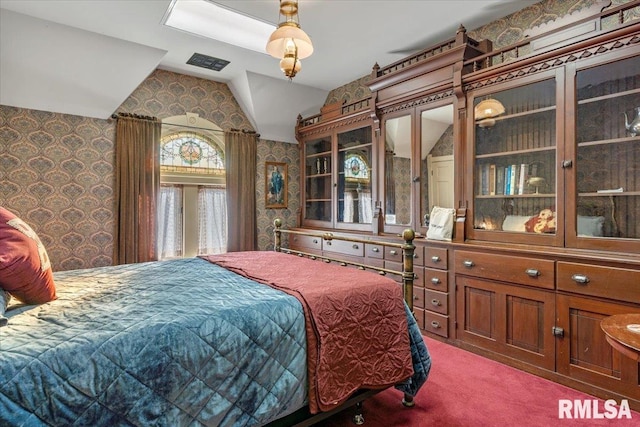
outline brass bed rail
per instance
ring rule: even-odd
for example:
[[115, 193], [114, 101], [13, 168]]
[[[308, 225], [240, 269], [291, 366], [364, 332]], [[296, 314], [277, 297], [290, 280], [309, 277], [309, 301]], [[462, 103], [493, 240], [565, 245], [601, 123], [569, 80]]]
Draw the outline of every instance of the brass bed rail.
[[[395, 274], [402, 277], [402, 283], [404, 300], [413, 314], [413, 281], [415, 277], [413, 265], [415, 246], [413, 242], [416, 233], [411, 229], [407, 229], [402, 233], [403, 243], [380, 241], [347, 236], [337, 236], [332, 233], [328, 232], [323, 233], [319, 232], [282, 229], [282, 220], [278, 218], [274, 220], [274, 229], [275, 251], [304, 256], [313, 259], [320, 259], [327, 263], [334, 262], [344, 266], [350, 265], [355, 266], [361, 269], [368, 269], [376, 271], [380, 274], [384, 275], [389, 274]], [[403, 270], [399, 271], [331, 257], [323, 255], [317, 255], [293, 249], [286, 248], [282, 248], [282, 233], [293, 235], [300, 235], [319, 238], [325, 241], [337, 240], [357, 243], [377, 245], [401, 249], [403, 256]]]

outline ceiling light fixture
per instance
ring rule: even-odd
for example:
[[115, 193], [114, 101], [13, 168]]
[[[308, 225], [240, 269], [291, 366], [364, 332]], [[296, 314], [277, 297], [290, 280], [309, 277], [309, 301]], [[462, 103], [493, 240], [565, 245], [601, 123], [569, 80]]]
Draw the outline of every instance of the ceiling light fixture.
[[279, 23], [278, 27], [270, 36], [266, 46], [266, 51], [275, 58], [280, 59], [280, 67], [284, 74], [291, 80], [301, 70], [301, 64], [300, 60], [309, 57], [313, 52], [313, 45], [308, 35], [300, 28], [298, 14], [298, 0], [280, 0], [280, 4], [279, 15], [284, 16], [285, 20]]
[[475, 108], [474, 111], [475, 120], [477, 120], [480, 127], [490, 127], [496, 124], [495, 118], [504, 113], [505, 113], [505, 108], [502, 103], [498, 100], [493, 98], [483, 99]]

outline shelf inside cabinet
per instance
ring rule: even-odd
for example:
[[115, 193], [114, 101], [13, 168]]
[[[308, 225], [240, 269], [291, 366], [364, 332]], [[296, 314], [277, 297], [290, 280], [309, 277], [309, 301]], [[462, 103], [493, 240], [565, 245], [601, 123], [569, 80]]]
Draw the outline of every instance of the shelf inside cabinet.
[[306, 177], [307, 179], [314, 178], [326, 178], [331, 176], [331, 173], [320, 173], [322, 174], [318, 174], [308, 175]]
[[600, 193], [594, 192], [583, 193], [579, 193], [578, 196], [583, 197], [596, 197], [613, 196], [617, 197], [626, 196], [640, 196], [640, 191], [626, 191], [621, 192], [604, 192]]
[[594, 146], [609, 144], [613, 144], [632, 142], [640, 142], [640, 137], [636, 136], [629, 136], [631, 137], [613, 138], [609, 139], [599, 140], [580, 142], [576, 145], [579, 147]]
[[[496, 195], [475, 195], [475, 198], [482, 199], [499, 199], [522, 198], [547, 198], [556, 197], [556, 193], [531, 193], [529, 194], [518, 194], [506, 195], [502, 194]], [[602, 194], [597, 194], [600, 195]]]
[[331, 151], [324, 151], [319, 153], [307, 154], [306, 157], [308, 158], [312, 158], [324, 156], [331, 156]]
[[330, 199], [306, 199], [307, 202], [329, 202], [332, 200]]
[[549, 147], [544, 147], [527, 149], [512, 151], [507, 151], [485, 154], [481, 154], [475, 155], [476, 159], [488, 158], [505, 157], [510, 156], [527, 153], [543, 152], [548, 151], [555, 151], [556, 147], [554, 145]]
[[341, 148], [337, 151], [341, 152], [344, 152], [356, 150], [362, 148], [366, 148], [371, 147], [372, 144], [370, 143], [364, 143], [362, 144], [350, 146], [343, 148]]
[[629, 95], [638, 94], [640, 93], [640, 88], [625, 91], [617, 92], [605, 95], [580, 100], [576, 103], [579, 105], [602, 101], [610, 99]]
[[533, 109], [508, 114], [493, 118], [497, 122], [510, 119], [522, 117], [531, 115], [544, 112], [555, 110], [557, 106], [553, 105], [555, 106], [551, 106]]

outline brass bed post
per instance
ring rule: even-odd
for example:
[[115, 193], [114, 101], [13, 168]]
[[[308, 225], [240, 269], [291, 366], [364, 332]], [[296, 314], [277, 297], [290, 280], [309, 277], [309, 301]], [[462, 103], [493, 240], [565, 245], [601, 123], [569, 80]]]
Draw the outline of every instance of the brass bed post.
[[402, 248], [403, 250], [403, 293], [405, 301], [413, 315], [413, 292], [414, 270], [413, 265], [415, 245], [412, 244], [415, 237], [415, 232], [411, 229], [405, 229], [402, 236], [405, 241]]
[[275, 239], [274, 246], [275, 244], [274, 250], [277, 252], [281, 252], [281, 234], [282, 221], [279, 217], [274, 220], [274, 235]]

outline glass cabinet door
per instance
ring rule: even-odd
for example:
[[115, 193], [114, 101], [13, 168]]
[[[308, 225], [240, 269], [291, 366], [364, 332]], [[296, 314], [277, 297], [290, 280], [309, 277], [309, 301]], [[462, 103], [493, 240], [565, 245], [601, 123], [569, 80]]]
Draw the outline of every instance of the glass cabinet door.
[[[544, 80], [473, 98], [475, 145], [473, 199], [473, 230], [489, 230], [495, 232], [486, 235], [491, 238], [528, 242], [540, 238], [535, 236], [555, 236], [558, 213], [556, 195], [556, 78]], [[501, 237], [498, 232], [519, 233], [510, 237]]]
[[373, 216], [372, 185], [372, 131], [370, 126], [338, 133], [337, 138], [337, 185], [337, 222], [351, 224], [371, 224]]
[[[570, 234], [583, 242], [582, 246], [602, 245], [602, 238], [625, 239], [640, 239], [640, 57], [636, 56], [599, 66], [577, 71], [576, 76], [575, 118], [576, 168], [577, 205], [574, 213], [575, 226]], [[624, 244], [625, 240], [619, 240], [619, 244]], [[620, 246], [623, 250], [629, 246]]]
[[326, 222], [330, 223], [332, 220], [332, 164], [331, 137], [327, 136], [305, 142], [304, 147], [305, 171], [305, 220]]

